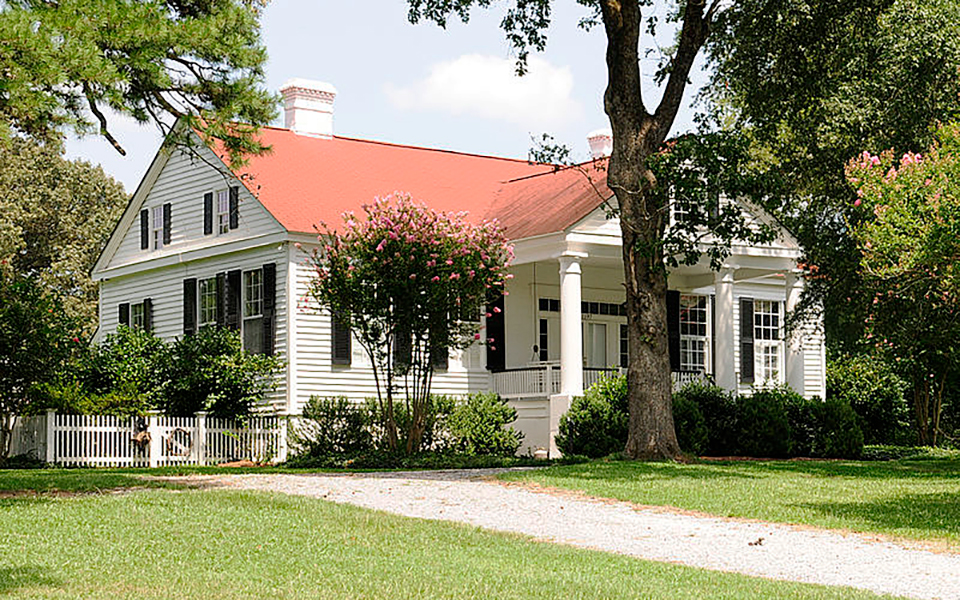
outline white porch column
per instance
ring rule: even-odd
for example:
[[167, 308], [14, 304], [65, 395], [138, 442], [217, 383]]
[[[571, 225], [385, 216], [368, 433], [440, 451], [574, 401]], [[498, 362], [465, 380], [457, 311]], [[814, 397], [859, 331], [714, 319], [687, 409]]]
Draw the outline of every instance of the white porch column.
[[[802, 395], [806, 395], [805, 391], [804, 354], [802, 345], [803, 339], [802, 325], [798, 325], [785, 342], [785, 366], [786, 382], [793, 390]], [[790, 270], [785, 275], [785, 311], [787, 315], [792, 314], [798, 305], [804, 286], [804, 282], [798, 270]]]
[[560, 395], [577, 396], [583, 394], [583, 351], [581, 305], [581, 255], [564, 254], [560, 260]]
[[716, 297], [715, 330], [716, 337], [715, 344], [716, 351], [714, 376], [717, 386], [734, 392], [737, 388], [735, 354], [736, 345], [734, 315], [734, 268], [724, 267], [716, 274], [715, 283]]

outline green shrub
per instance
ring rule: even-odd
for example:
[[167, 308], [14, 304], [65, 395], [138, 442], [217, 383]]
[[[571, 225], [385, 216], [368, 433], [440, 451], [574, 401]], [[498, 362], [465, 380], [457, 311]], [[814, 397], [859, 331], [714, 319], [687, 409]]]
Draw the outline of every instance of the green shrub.
[[343, 397], [327, 398], [314, 396], [310, 398], [303, 408], [301, 418], [295, 421], [295, 426], [291, 428], [290, 442], [294, 453], [314, 458], [333, 456], [354, 456], [374, 450], [373, 437], [371, 433], [371, 415], [365, 406], [350, 401]]
[[683, 451], [696, 455], [701, 455], [708, 446], [709, 440], [709, 431], [704, 418], [695, 401], [679, 393], [674, 395], [673, 402], [673, 415], [678, 443]]
[[792, 437], [791, 452], [792, 456], [803, 456], [807, 457], [814, 456], [814, 449], [817, 443], [819, 432], [819, 406], [823, 402], [818, 398], [808, 399], [791, 390], [783, 390], [780, 399], [783, 403], [791, 430]]
[[456, 404], [449, 416], [448, 427], [454, 451], [468, 455], [514, 456], [522, 441], [522, 434], [507, 426], [516, 420], [517, 412], [496, 394], [488, 393], [470, 394], [464, 401]]
[[[123, 407], [120, 411], [127, 414], [136, 413], [142, 406], [153, 407], [157, 405], [163, 388], [165, 366], [169, 359], [169, 349], [165, 343], [150, 332], [121, 325], [115, 333], [110, 335], [98, 346], [92, 346], [88, 354], [82, 357], [73, 365], [76, 381], [88, 397], [112, 395], [115, 399], [110, 403], [115, 406], [121, 398], [129, 402], [129, 407]], [[76, 412], [84, 412], [93, 407], [80, 400], [75, 408]]]
[[714, 456], [727, 456], [737, 454], [739, 448], [736, 433], [736, 404], [734, 396], [720, 387], [704, 382], [694, 382], [683, 387], [675, 396], [686, 400], [696, 405], [705, 423], [707, 434], [707, 440], [702, 452], [707, 455]]
[[816, 400], [817, 432], [811, 455], [824, 458], [859, 458], [864, 447], [864, 437], [858, 424], [858, 417], [850, 405], [840, 400], [828, 400], [824, 402]]
[[626, 445], [628, 421], [626, 385], [626, 377], [621, 375], [602, 379], [586, 391], [584, 396], [575, 398], [569, 409], [560, 419], [558, 434], [555, 439], [558, 447], [565, 455], [579, 455], [595, 458], [622, 451]]
[[856, 413], [865, 443], [872, 444], [907, 445], [915, 442], [912, 426], [911, 410], [904, 396], [909, 386], [884, 361], [871, 356], [848, 356], [827, 362], [827, 398], [848, 403]]
[[736, 429], [740, 453], [745, 456], [779, 458], [791, 456], [792, 432], [783, 400], [783, 394], [775, 390], [757, 390], [752, 396], [740, 396], [737, 402]]
[[[424, 431], [420, 441], [420, 447], [413, 450], [414, 454], [421, 451], [446, 452], [450, 447], [451, 442], [447, 422], [455, 404], [455, 399], [442, 395], [430, 395], [424, 413]], [[371, 426], [375, 447], [386, 452], [389, 448], [385, 425], [387, 421], [376, 398], [368, 398], [365, 405], [370, 417]], [[404, 401], [395, 400], [393, 409], [398, 438], [398, 449], [405, 449], [407, 444], [407, 436], [410, 430], [411, 412]]]
[[163, 383], [156, 399], [156, 406], [166, 414], [173, 416], [190, 416], [199, 411], [208, 411], [213, 417], [232, 418], [245, 417], [275, 384], [274, 375], [279, 367], [279, 361], [272, 357], [244, 352], [238, 332], [227, 329], [211, 327], [178, 339], [167, 348], [165, 360], [159, 366]]

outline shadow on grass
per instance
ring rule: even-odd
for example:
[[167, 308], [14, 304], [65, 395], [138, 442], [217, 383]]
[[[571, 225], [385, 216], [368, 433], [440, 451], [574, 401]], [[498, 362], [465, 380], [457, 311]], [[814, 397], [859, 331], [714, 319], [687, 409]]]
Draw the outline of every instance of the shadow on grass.
[[953, 460], [933, 461], [901, 461], [879, 462], [832, 460], [801, 460], [799, 461], [763, 461], [736, 463], [737, 465], [754, 472], [787, 473], [816, 477], [854, 477], [860, 479], [936, 479], [960, 474], [960, 461]]
[[863, 502], [830, 502], [797, 504], [796, 506], [819, 512], [826, 515], [846, 519], [854, 519], [881, 526], [885, 529], [911, 529], [925, 532], [935, 537], [954, 536], [960, 533], [960, 492], [954, 493], [941, 492], [925, 494], [905, 494], [895, 498]]
[[47, 570], [36, 567], [21, 566], [19, 567], [0, 567], [0, 595], [5, 595], [34, 588], [45, 587], [61, 587], [63, 581], [48, 574]]
[[550, 470], [552, 475], [572, 479], [618, 481], [635, 481], [639, 479], [690, 479], [697, 480], [720, 479], [754, 479], [762, 475], [739, 470], [741, 463], [728, 463], [723, 465], [705, 464], [681, 464], [662, 462], [634, 462], [622, 460], [610, 460], [570, 466], [556, 467]]

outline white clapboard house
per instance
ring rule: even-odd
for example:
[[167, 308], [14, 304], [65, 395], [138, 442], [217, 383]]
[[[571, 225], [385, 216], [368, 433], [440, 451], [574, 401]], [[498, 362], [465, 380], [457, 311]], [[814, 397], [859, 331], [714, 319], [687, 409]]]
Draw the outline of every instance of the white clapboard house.
[[[261, 135], [273, 152], [234, 172], [212, 151], [161, 150], [155, 157], [92, 273], [100, 283], [100, 336], [111, 333], [122, 323], [148, 329], [169, 340], [215, 324], [239, 330], [246, 350], [276, 355], [286, 365], [266, 408], [294, 415], [312, 395], [364, 398], [376, 394], [367, 357], [347, 331], [304, 297], [312, 274], [304, 259], [316, 244], [315, 224], [340, 222], [343, 211], [357, 211], [375, 197], [402, 190], [440, 210], [466, 210], [475, 219], [498, 219], [515, 245], [514, 277], [492, 318], [486, 318], [486, 335], [502, 342], [451, 353], [434, 380], [435, 393], [454, 394], [494, 390], [517, 407], [526, 450], [550, 447], [559, 416], [590, 383], [626, 362], [624, 298], [619, 224], [601, 208], [607, 188], [576, 169], [562, 170], [515, 160], [333, 136], [333, 86], [297, 79], [282, 87], [286, 128], [266, 128]], [[824, 341], [812, 324], [785, 341], [783, 333], [784, 316], [796, 304], [804, 284], [796, 269], [801, 248], [786, 230], [774, 242], [763, 246], [737, 246], [718, 273], [705, 263], [672, 270], [669, 279], [670, 356], [676, 382], [707, 375], [723, 387], [747, 393], [756, 386], [785, 383], [807, 397], [824, 396]], [[595, 157], [609, 150], [610, 136], [601, 133], [590, 138]], [[773, 223], [760, 209], [743, 207], [756, 221]]]

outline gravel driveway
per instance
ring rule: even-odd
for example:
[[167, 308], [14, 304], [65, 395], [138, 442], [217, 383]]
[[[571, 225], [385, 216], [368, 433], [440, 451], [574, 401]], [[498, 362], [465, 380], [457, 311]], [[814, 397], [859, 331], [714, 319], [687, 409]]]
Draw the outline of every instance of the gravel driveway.
[[960, 599], [960, 555], [908, 548], [862, 536], [765, 523], [737, 521], [634, 506], [627, 503], [592, 499], [565, 493], [555, 493], [493, 482], [488, 478], [499, 470], [394, 473], [293, 475], [283, 474], [207, 476], [193, 477], [230, 487], [315, 497], [411, 517], [467, 523], [484, 529], [525, 534], [537, 539], [654, 560], [784, 580], [853, 587], [916, 598]]

